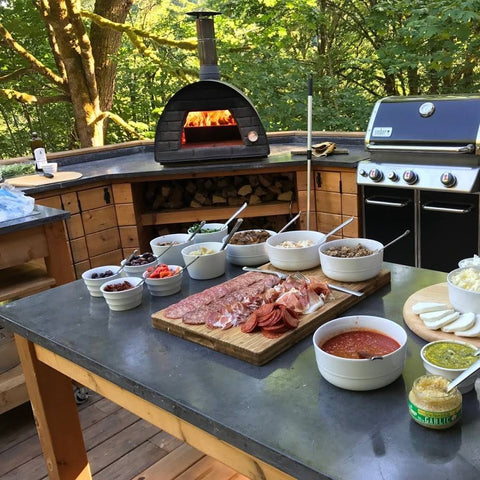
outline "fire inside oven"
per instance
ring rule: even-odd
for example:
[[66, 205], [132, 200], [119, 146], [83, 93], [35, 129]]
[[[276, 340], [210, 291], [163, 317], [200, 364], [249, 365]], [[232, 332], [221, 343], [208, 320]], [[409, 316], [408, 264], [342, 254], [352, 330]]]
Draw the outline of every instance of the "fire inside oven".
[[196, 146], [203, 143], [214, 143], [219, 142], [232, 145], [240, 145], [243, 143], [238, 125], [232, 113], [227, 109], [222, 110], [198, 111], [190, 111], [186, 116], [183, 128], [181, 140], [182, 148], [186, 148]]

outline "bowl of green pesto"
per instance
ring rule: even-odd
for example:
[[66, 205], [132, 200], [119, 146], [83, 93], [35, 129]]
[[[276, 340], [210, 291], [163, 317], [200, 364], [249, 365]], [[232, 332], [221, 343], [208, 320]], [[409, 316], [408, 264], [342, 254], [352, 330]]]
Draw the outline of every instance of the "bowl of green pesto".
[[[421, 350], [421, 356], [426, 372], [435, 375], [440, 375], [452, 381], [465, 370], [478, 360], [480, 357], [474, 355], [478, 348], [474, 345], [465, 342], [452, 340], [441, 340], [427, 343]], [[460, 388], [461, 393], [465, 393], [471, 390], [474, 386], [477, 377], [473, 376], [469, 382]]]

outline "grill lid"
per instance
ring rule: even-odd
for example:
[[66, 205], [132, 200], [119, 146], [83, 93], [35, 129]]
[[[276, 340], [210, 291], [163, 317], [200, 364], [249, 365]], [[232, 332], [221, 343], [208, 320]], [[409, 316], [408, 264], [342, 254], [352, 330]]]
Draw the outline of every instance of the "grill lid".
[[373, 155], [377, 152], [406, 152], [424, 154], [473, 154], [480, 155], [480, 95], [451, 95], [449, 96], [393, 97], [387, 97], [378, 101], [374, 108], [367, 128], [365, 140], [366, 149]]

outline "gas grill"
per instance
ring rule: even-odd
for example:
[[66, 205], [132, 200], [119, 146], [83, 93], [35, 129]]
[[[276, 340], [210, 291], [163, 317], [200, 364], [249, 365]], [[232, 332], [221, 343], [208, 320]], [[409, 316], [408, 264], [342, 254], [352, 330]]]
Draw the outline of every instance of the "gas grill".
[[447, 271], [454, 269], [460, 259], [471, 256], [479, 251], [479, 201], [480, 173], [480, 95], [451, 95], [453, 96], [388, 97], [377, 102], [372, 112], [365, 138], [365, 146], [371, 158], [359, 163], [357, 171], [357, 182], [361, 187], [363, 203], [363, 216], [365, 236], [385, 243], [408, 228], [413, 233], [385, 251], [385, 260], [421, 267]]

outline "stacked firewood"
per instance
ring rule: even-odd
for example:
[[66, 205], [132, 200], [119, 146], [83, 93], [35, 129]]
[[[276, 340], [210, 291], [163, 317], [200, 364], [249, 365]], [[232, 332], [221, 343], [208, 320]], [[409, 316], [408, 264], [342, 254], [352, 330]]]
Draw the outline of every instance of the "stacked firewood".
[[255, 205], [274, 201], [289, 202], [294, 199], [294, 182], [292, 174], [264, 174], [262, 175], [234, 176], [214, 178], [204, 178], [156, 182], [152, 182], [147, 185], [144, 195], [145, 206], [148, 210], [157, 211], [166, 209], [197, 208], [216, 206], [239, 206], [246, 202], [250, 205]]

